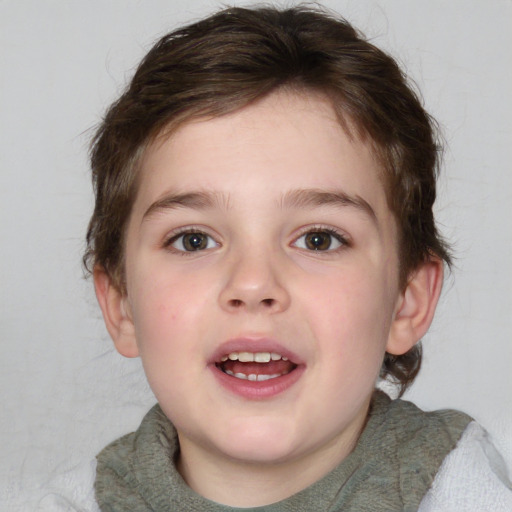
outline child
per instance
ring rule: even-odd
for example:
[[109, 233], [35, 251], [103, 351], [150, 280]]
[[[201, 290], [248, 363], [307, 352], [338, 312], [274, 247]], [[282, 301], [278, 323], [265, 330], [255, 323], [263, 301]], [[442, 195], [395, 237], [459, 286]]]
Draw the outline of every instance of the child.
[[441, 289], [444, 265], [450, 263], [449, 250], [437, 231], [432, 213], [438, 157], [433, 124], [392, 59], [366, 41], [345, 22], [313, 9], [232, 8], [162, 38], [143, 60], [126, 92], [109, 110], [93, 142], [92, 165], [97, 204], [88, 229], [86, 263], [92, 271], [98, 299], [109, 333], [121, 355], [140, 358], [158, 403], [147, 415], [137, 431], [114, 442], [99, 453], [95, 470], [94, 499], [80, 505], [90, 511], [221, 511], [242, 509], [276, 511], [512, 510], [512, 496], [504, 467], [480, 427], [459, 411], [423, 412], [410, 403], [391, 399], [375, 388], [379, 377], [394, 381], [402, 394], [420, 370], [421, 352], [418, 343], [430, 325]]

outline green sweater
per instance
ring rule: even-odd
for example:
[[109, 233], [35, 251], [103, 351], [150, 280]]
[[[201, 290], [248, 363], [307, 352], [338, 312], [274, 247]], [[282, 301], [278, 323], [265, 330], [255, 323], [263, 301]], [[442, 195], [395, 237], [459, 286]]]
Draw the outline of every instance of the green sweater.
[[97, 457], [98, 461], [95, 486], [96, 498], [102, 512], [237, 512], [272, 512], [399, 511], [410, 512], [417, 511], [419, 504], [431, 485], [439, 467], [446, 456], [455, 446], [471, 418], [459, 412], [447, 410], [425, 413], [409, 402], [398, 400], [393, 401], [382, 392], [376, 392], [372, 402], [368, 421], [354, 451], [326, 476], [306, 489], [280, 502], [262, 507], [238, 509], [218, 504], [201, 497], [188, 487], [177, 471], [174, 463], [179, 447], [175, 429], [157, 405], [150, 410], [137, 431], [123, 437], [106, 447]]

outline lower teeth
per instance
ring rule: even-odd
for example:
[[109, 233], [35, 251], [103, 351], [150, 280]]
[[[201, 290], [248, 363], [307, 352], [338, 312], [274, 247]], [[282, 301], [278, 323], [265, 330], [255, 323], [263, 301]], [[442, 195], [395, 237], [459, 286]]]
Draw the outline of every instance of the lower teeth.
[[229, 370], [225, 370], [225, 373], [236, 378], [244, 380], [255, 381], [264, 381], [276, 378], [281, 376], [283, 374], [273, 374], [269, 375], [265, 374], [258, 374], [260, 375], [253, 374], [235, 373]]

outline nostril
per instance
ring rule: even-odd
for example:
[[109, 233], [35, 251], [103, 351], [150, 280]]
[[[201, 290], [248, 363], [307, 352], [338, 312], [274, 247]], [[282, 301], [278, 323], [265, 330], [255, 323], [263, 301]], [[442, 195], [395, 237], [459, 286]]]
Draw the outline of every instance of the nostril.
[[241, 299], [230, 299], [227, 304], [230, 309], [233, 310], [243, 309], [243, 308], [247, 307], [251, 310], [253, 306], [256, 307], [260, 307], [266, 309], [273, 309], [277, 303], [276, 299], [271, 298], [268, 298], [257, 301], [252, 304], [252, 301], [245, 301]]

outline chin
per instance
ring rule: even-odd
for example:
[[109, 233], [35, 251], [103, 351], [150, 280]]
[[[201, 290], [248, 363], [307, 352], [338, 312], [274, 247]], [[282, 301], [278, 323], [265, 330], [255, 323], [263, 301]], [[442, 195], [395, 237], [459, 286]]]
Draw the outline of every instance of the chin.
[[249, 419], [223, 430], [222, 437], [216, 448], [231, 458], [249, 463], [277, 463], [285, 461], [294, 455], [301, 444], [294, 441], [293, 436], [293, 429], [286, 425], [276, 425], [276, 421], [261, 421]]

